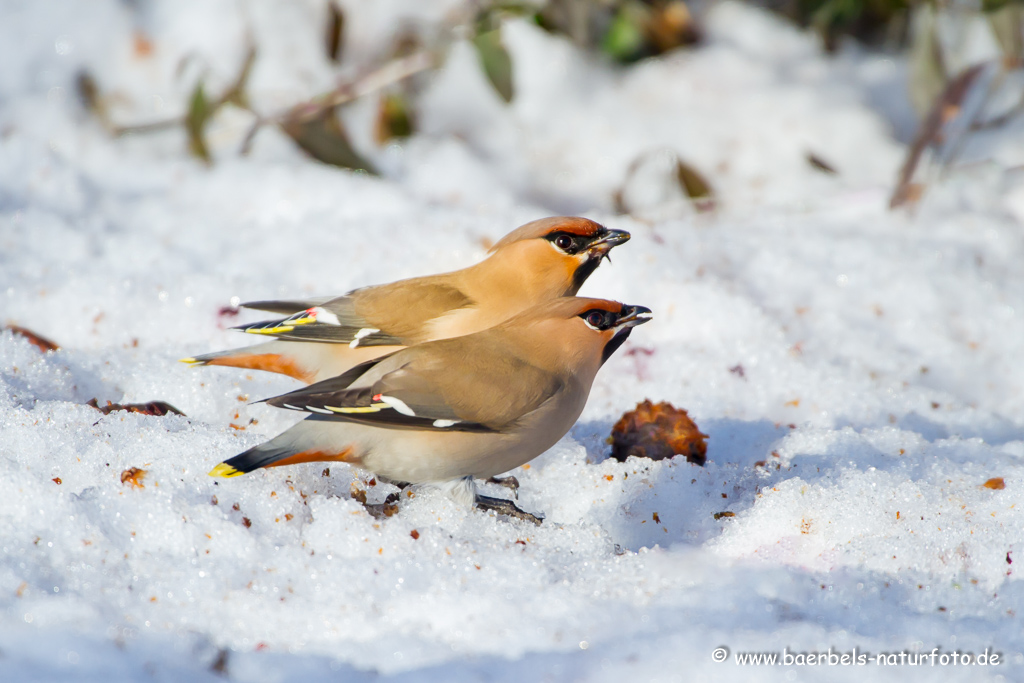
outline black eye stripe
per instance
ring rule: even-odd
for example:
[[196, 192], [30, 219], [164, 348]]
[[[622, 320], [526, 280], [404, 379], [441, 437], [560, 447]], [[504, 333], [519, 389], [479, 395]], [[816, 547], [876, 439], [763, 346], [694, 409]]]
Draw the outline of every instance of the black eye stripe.
[[588, 325], [602, 331], [609, 329], [614, 326], [617, 320], [617, 315], [611, 312], [599, 309], [591, 309], [580, 314], [578, 317], [582, 318]]
[[545, 238], [558, 248], [568, 254], [574, 255], [584, 248], [594, 239], [594, 236], [580, 235], [562, 231], [556, 231], [545, 236]]

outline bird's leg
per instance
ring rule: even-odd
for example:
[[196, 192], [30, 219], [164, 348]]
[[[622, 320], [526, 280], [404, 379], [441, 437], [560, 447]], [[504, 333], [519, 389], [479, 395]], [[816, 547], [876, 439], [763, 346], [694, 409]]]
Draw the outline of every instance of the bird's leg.
[[385, 499], [383, 503], [373, 504], [363, 502], [364, 507], [370, 515], [378, 519], [390, 517], [398, 512], [398, 504], [401, 498], [400, 492], [391, 492]]
[[506, 477], [491, 477], [486, 480], [486, 483], [499, 485], [511, 489], [516, 500], [518, 500], [518, 489], [520, 485], [516, 477], [510, 475]]
[[384, 503], [364, 503], [363, 506], [371, 516], [377, 519], [382, 519], [390, 517], [398, 512], [397, 497], [393, 500], [390, 496]]
[[411, 485], [409, 482], [398, 481], [390, 479], [386, 477], [380, 475], [376, 475], [377, 480], [383, 483], [393, 485], [397, 487], [401, 490], [403, 490]]
[[499, 514], [501, 514], [527, 521], [539, 526], [542, 523], [543, 519], [520, 509], [516, 504], [509, 500], [476, 494], [475, 503], [478, 508], [485, 510], [492, 510]]

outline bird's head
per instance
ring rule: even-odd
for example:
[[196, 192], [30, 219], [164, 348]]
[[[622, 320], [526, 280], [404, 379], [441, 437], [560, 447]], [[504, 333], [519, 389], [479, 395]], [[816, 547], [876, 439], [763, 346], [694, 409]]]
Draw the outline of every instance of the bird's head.
[[652, 319], [652, 310], [642, 306], [624, 304], [610, 300], [575, 297], [563, 297], [540, 305], [503, 324], [528, 331], [553, 365], [574, 368], [589, 366], [595, 371], [626, 341], [634, 327]]
[[530, 270], [530, 276], [548, 285], [542, 288], [551, 292], [553, 296], [574, 296], [586, 280], [596, 269], [614, 247], [629, 240], [631, 235], [625, 231], [610, 229], [589, 219], [578, 217], [550, 217], [525, 224], [507, 235], [491, 248], [492, 258], [514, 260], [521, 267]]

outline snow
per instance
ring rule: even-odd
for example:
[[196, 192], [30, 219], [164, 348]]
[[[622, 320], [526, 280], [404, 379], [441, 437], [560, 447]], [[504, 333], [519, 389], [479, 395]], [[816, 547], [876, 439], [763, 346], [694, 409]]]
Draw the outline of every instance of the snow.
[[[0, 33], [0, 320], [30, 328], [63, 346], [45, 355], [20, 337], [0, 332], [0, 667], [6, 680], [220, 680], [215, 661], [231, 680], [726, 680], [1012, 680], [1024, 677], [1023, 592], [1017, 571], [1024, 535], [1024, 366], [1019, 361], [1024, 330], [1024, 136], [1002, 138], [995, 161], [948, 174], [913, 212], [888, 212], [887, 201], [906, 143], [905, 63], [854, 49], [826, 58], [812, 37], [739, 3], [717, 3], [706, 17], [707, 45], [621, 71], [522, 21], [503, 31], [516, 67], [516, 98], [506, 107], [490, 89], [468, 44], [456, 43], [441, 74], [421, 80], [420, 135], [378, 150], [367, 132], [373, 97], [346, 112], [357, 146], [386, 172], [380, 179], [316, 164], [271, 128], [258, 133], [250, 158], [235, 153], [253, 117], [236, 109], [218, 117], [209, 169], [187, 156], [181, 130], [112, 139], [76, 102], [73, 78], [83, 67], [95, 75], [118, 122], [144, 122], [179, 113], [199, 72], [216, 93], [233, 80], [249, 34], [261, 50], [253, 74], [253, 106], [270, 113], [331, 86], [335, 72], [308, 36], [320, 36], [323, 3], [77, 2], [6, 2]], [[634, 236], [582, 291], [650, 307], [655, 314], [602, 369], [581, 422], [552, 450], [518, 471], [521, 507], [547, 516], [541, 528], [463, 509], [438, 491], [420, 490], [391, 518], [375, 520], [350, 496], [354, 483], [378, 503], [393, 489], [339, 464], [293, 466], [217, 482], [205, 475], [213, 465], [282, 431], [296, 416], [251, 402], [295, 387], [287, 377], [181, 365], [176, 359], [245, 343], [218, 311], [233, 301], [339, 293], [358, 286], [461, 267], [484, 257], [487, 244], [527, 220], [562, 212], [581, 213]], [[604, 440], [618, 416], [646, 397], [684, 407], [709, 437], [707, 464], [609, 460]], [[997, 666], [745, 666], [711, 660], [722, 644], [732, 651], [999, 651]], [[344, 4], [360, 36], [347, 48], [357, 64], [402, 26], [433, 32], [458, 4], [397, 2]], [[718, 195], [716, 211], [702, 214], [664, 188], [674, 154], [705, 173]], [[85, 401], [168, 401], [188, 416], [101, 415]], [[612, 199], [633, 160], [646, 153], [655, 160], [629, 191], [640, 219], [614, 215]], [[132, 53], [136, 29], [153, 41], [149, 57]], [[148, 471], [137, 489], [120, 481], [131, 466]], [[839, 170], [833, 177], [810, 167], [810, 152]]]

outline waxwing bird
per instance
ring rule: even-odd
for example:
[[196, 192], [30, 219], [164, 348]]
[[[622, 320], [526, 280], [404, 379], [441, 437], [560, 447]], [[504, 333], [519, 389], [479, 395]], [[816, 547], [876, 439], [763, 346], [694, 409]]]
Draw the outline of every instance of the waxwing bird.
[[247, 333], [272, 337], [274, 341], [243, 348], [183, 359], [187, 364], [220, 365], [282, 373], [309, 383], [340, 375], [356, 365], [413, 344], [459, 336], [487, 329], [543, 302], [563, 296], [574, 296], [611, 249], [631, 238], [627, 232], [607, 228], [586, 218], [555, 217], [533, 221], [511, 232], [492, 247], [489, 257], [475, 265], [458, 271], [358, 289], [339, 297], [288, 301], [259, 301], [242, 305], [288, 316], [238, 327]]
[[633, 327], [651, 319], [650, 309], [598, 299], [568, 297], [546, 301], [490, 329], [465, 336], [420, 344], [359, 364], [342, 375], [265, 401], [271, 405], [307, 413], [308, 417], [275, 438], [219, 464], [210, 472], [211, 476], [234, 477], [256, 469], [315, 461], [344, 461], [396, 482], [447, 484], [463, 499], [505, 513], [527, 515], [510, 502], [476, 495], [472, 478], [488, 478], [518, 467], [549, 449], [571, 428], [581, 414], [598, 369], [627, 338]]

